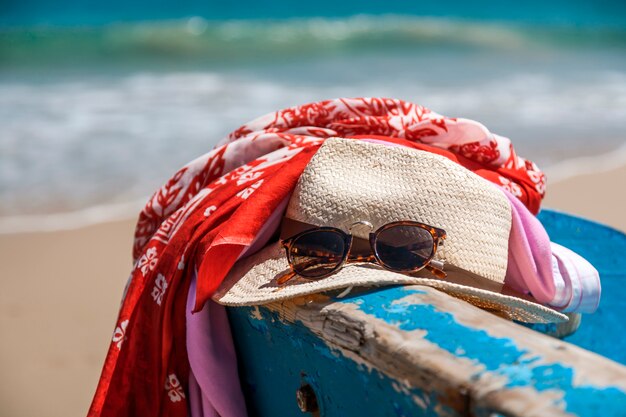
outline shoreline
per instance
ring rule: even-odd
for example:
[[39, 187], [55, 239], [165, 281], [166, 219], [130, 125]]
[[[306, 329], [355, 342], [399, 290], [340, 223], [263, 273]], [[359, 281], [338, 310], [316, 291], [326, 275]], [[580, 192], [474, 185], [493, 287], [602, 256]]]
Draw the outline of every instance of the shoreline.
[[132, 202], [97, 205], [73, 211], [45, 214], [0, 216], [0, 236], [27, 233], [46, 233], [76, 230], [83, 228], [107, 223], [129, 221], [134, 221], [150, 197], [140, 199], [136, 199]]
[[626, 233], [626, 196], [624, 192], [626, 181], [626, 164], [616, 168], [610, 167], [607, 163], [607, 168], [593, 174], [581, 174], [563, 179], [551, 185], [548, 181], [547, 193], [542, 203], [542, 208], [554, 209], [588, 219], [611, 227]]
[[581, 156], [564, 160], [552, 165], [548, 166], [543, 170], [547, 178], [547, 187], [549, 192], [551, 186], [577, 177], [589, 175], [600, 174], [626, 166], [626, 141], [623, 145], [608, 152], [596, 155], [588, 156]]
[[[622, 171], [626, 170], [626, 143], [620, 147], [610, 152], [592, 156], [586, 156], [569, 159], [547, 167], [543, 169], [547, 179], [547, 192], [542, 204], [542, 208], [554, 208], [572, 214], [585, 217], [622, 230], [626, 230], [626, 223], [605, 214], [598, 218], [594, 218], [592, 213], [584, 203], [584, 210], [578, 210], [575, 200], [563, 195], [563, 188], [573, 188], [572, 182], [580, 178], [595, 177], [602, 178], [604, 182], [612, 179], [605, 174], [615, 171], [619, 177]], [[12, 215], [0, 216], [0, 236], [27, 233], [47, 233], [74, 230], [105, 223], [125, 221], [134, 221], [150, 197], [150, 195], [127, 202], [96, 205], [71, 211], [46, 214], [20, 215]], [[626, 210], [626, 197], [621, 203]], [[582, 180], [586, 184], [590, 181]], [[614, 184], [619, 185], [620, 181]]]

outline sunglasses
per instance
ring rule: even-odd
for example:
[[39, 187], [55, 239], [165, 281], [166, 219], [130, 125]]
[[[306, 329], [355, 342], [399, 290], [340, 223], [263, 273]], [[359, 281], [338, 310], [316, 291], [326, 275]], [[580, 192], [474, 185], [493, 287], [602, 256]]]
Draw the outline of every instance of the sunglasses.
[[[446, 234], [444, 230], [414, 221], [398, 221], [386, 224], [369, 234], [369, 243], [364, 239], [355, 238], [341, 229], [333, 227], [318, 227], [304, 231], [281, 241], [287, 255], [287, 259], [292, 271], [276, 280], [278, 285], [284, 284], [296, 275], [311, 280], [323, 279], [341, 269], [345, 263], [367, 262], [376, 263], [388, 270], [407, 274], [414, 273], [425, 268], [438, 278], [446, 278], [446, 273], [442, 270], [444, 262], [432, 260], [439, 245], [443, 245]], [[361, 225], [374, 228], [369, 222], [362, 221], [351, 224], [350, 231], [356, 226]]]

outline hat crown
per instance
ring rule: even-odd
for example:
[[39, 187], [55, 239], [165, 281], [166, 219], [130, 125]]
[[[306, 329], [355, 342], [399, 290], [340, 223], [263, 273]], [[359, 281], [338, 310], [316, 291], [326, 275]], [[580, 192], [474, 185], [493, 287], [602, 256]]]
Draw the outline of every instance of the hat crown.
[[[360, 140], [332, 138], [326, 140], [304, 170], [290, 200], [285, 217], [317, 226], [334, 226], [347, 231], [355, 221], [366, 220], [376, 228], [390, 222], [401, 220], [414, 220], [447, 230], [447, 238], [444, 245], [435, 256], [455, 266], [497, 282], [504, 282], [508, 256], [508, 239], [511, 226], [511, 208], [507, 198], [496, 186], [456, 163], [440, 155], [404, 147], [370, 143]], [[352, 232], [357, 236], [365, 238], [366, 228], [358, 228]]]

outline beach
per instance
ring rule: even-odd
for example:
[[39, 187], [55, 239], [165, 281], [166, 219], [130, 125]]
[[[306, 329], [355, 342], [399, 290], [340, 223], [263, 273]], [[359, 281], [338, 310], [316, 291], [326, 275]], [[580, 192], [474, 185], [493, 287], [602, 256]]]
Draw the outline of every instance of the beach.
[[[1, 382], [0, 415], [16, 417], [27, 416], [53, 417], [85, 415], [95, 389], [110, 340], [121, 295], [131, 267], [131, 249], [134, 220], [130, 219], [92, 225], [72, 230], [9, 234], [0, 235], [0, 277], [0, 330], [5, 336], [0, 346], [0, 364], [6, 377]], [[550, 185], [543, 207], [556, 209], [583, 216], [625, 230], [624, 209], [626, 205], [623, 194], [618, 192], [626, 181], [626, 165], [603, 172], [573, 176]]]
[[444, 116], [477, 120], [494, 133], [511, 139], [518, 154], [534, 162], [546, 172], [549, 187], [542, 207], [564, 211], [626, 230], [626, 142], [622, 137], [626, 112], [626, 16], [618, 2], [606, 8], [591, 2], [571, 7], [532, 0], [516, 6], [452, 0], [446, 8], [420, 3], [385, 2], [299, 3], [276, 1], [269, 4], [194, 1], [177, 4], [114, 0], [89, 8], [78, 2], [31, 0], [11, 3], [0, 16], [0, 300], [0, 363], [4, 377], [0, 383], [0, 417], [62, 417], [86, 415], [111, 338], [123, 289], [132, 266], [131, 251], [135, 219], [147, 197], [183, 165], [213, 149], [220, 140], [246, 122], [279, 109], [336, 97], [393, 97], [420, 104]]

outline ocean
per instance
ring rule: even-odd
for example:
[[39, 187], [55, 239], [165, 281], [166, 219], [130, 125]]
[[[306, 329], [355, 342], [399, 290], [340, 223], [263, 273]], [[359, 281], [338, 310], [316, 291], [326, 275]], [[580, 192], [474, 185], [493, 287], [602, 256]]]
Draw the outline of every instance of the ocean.
[[[560, 176], [576, 173], [576, 158], [626, 154], [626, 7], [618, 2], [556, 2], [549, 7], [533, 1], [520, 6], [504, 7], [498, 2], [451, 2], [445, 12], [399, 3], [388, 5], [372, 1], [347, 3], [334, 7], [332, 2], [316, 2], [316, 6], [278, 2], [268, 9], [250, 1], [222, 4], [192, 0], [176, 6], [171, 2], [106, 3], [65, 1], [65, 8], [47, 1], [35, 0], [2, 4], [0, 16], [0, 232], [56, 225], [60, 227], [135, 213], [148, 196], [180, 166], [211, 149], [218, 140], [244, 122], [280, 108], [333, 97], [386, 96], [417, 102], [445, 115], [477, 119], [494, 132], [511, 138], [519, 153]], [[49, 223], [32, 220], [45, 217]]]

